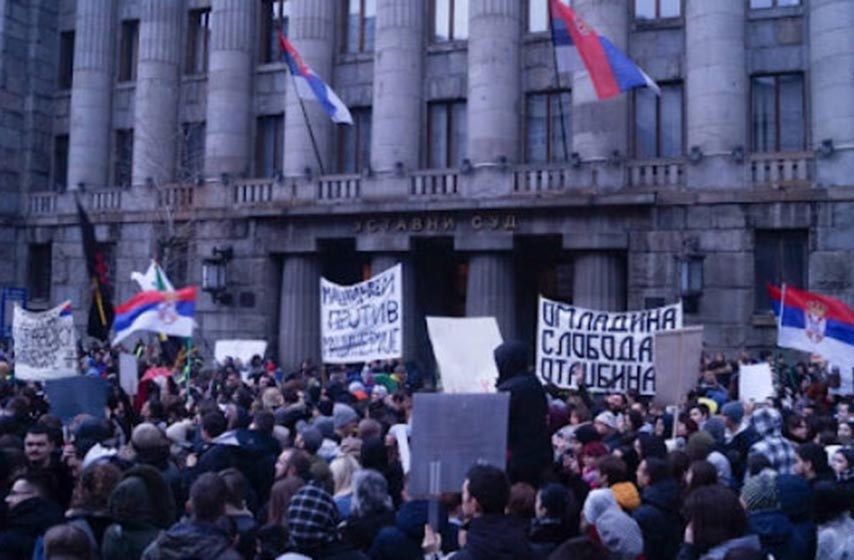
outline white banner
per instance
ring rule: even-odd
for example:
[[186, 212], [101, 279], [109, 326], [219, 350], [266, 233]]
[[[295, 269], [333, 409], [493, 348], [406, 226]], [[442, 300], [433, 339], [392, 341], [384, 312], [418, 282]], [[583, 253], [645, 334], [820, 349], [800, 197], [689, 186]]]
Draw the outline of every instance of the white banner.
[[494, 317], [453, 318], [449, 317], [426, 317], [427, 328], [438, 367], [443, 393], [488, 393], [496, 391], [495, 384], [498, 374], [493, 352], [503, 342], [497, 322]]
[[268, 343], [264, 340], [238, 339], [233, 340], [216, 340], [214, 347], [214, 358], [217, 363], [224, 364], [227, 358], [239, 359], [243, 368], [248, 368], [252, 358], [257, 355], [263, 359], [265, 355]]
[[537, 374], [543, 383], [552, 383], [560, 387], [576, 388], [573, 372], [579, 368], [584, 374], [585, 383], [591, 391], [636, 391], [643, 395], [654, 395], [656, 391], [656, 379], [654, 363], [654, 333], [682, 328], [683, 316], [681, 303], [653, 309], [625, 312], [607, 312], [586, 309], [547, 299], [541, 296], [538, 304], [536, 364]]
[[13, 316], [13, 336], [15, 347], [15, 378], [25, 380], [42, 380], [62, 378], [78, 374], [76, 335], [69, 301], [44, 312], [33, 312], [25, 310], [16, 304]]
[[402, 268], [399, 264], [365, 281], [349, 286], [342, 286], [321, 278], [320, 287], [321, 336], [322, 358], [325, 363], [347, 363], [402, 358], [403, 327]]

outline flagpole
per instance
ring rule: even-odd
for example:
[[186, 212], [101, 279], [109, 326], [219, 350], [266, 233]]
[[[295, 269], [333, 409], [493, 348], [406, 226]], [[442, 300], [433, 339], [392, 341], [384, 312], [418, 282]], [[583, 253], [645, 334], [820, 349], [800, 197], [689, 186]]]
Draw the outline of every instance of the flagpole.
[[783, 320], [783, 315], [785, 307], [785, 300], [786, 284], [782, 283], [781, 293], [780, 308], [780, 312], [778, 316], [778, 341], [779, 339], [779, 335], [782, 328]]
[[[551, 0], [549, 0], [548, 7], [549, 27], [552, 45], [555, 79], [557, 86], [558, 107], [560, 116], [560, 122], [563, 145], [564, 157], [565, 162], [569, 162], [569, 150], [567, 140], [567, 135], [562, 97], [560, 74], [558, 67], [558, 60], [554, 36], [554, 32], [553, 23], [554, 19], [551, 4]], [[550, 154], [546, 154], [546, 159], [548, 162]], [[549, 142], [545, 143], [548, 147]]]

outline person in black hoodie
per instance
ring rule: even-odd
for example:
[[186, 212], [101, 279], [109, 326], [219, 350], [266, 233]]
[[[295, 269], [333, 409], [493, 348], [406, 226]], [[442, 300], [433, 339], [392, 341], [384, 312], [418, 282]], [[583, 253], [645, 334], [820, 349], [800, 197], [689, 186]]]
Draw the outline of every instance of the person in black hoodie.
[[25, 559], [31, 557], [37, 539], [50, 527], [64, 522], [63, 513], [59, 505], [47, 499], [49, 481], [44, 473], [31, 471], [17, 477], [5, 499], [8, 509], [6, 528], [0, 535], [0, 559]]
[[551, 483], [546, 485], [537, 493], [535, 507], [536, 516], [532, 521], [528, 536], [532, 550], [537, 557], [544, 558], [551, 554], [560, 544], [579, 535], [580, 517], [579, 506], [570, 492], [565, 486], [555, 483]]
[[494, 351], [494, 357], [499, 374], [496, 385], [498, 390], [510, 393], [510, 399], [508, 429], [508, 454], [507, 473], [511, 482], [527, 482], [535, 487], [539, 486], [541, 475], [549, 466], [553, 458], [553, 454], [548, 429], [548, 401], [542, 384], [528, 369], [530, 353], [527, 344], [513, 340], [501, 344]]
[[633, 513], [633, 517], [640, 527], [643, 535], [645, 557], [651, 559], [672, 560], [677, 557], [683, 530], [681, 513], [680, 487], [671, 475], [670, 468], [666, 460], [654, 457], [648, 457], [641, 462], [637, 470], [637, 481], [642, 490], [640, 507]]
[[464, 528], [464, 538], [461, 534], [460, 542], [465, 542], [461, 549], [453, 556], [453, 560], [527, 560], [534, 558], [525, 533], [525, 527], [515, 519], [504, 514], [509, 498], [510, 484], [504, 472], [495, 467], [487, 465], [476, 465], [469, 470], [463, 486], [462, 509], [468, 521]]

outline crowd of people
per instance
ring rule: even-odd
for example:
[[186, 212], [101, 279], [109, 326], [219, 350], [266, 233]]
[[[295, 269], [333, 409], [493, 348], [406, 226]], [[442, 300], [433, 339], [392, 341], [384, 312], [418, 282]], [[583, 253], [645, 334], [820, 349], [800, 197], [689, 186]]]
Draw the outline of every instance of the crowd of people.
[[[852, 398], [833, 391], [834, 379], [817, 364], [789, 365], [764, 354], [776, 372], [777, 397], [764, 403], [740, 402], [738, 392], [739, 366], [753, 361], [746, 354], [729, 361], [722, 355], [702, 359], [697, 383], [679, 407], [662, 408], [635, 394], [589, 392], [579, 374], [574, 391], [543, 385], [531, 371], [529, 350], [524, 343], [509, 341], [496, 348], [497, 390], [510, 393], [507, 465], [472, 464], [459, 492], [432, 497], [411, 495], [393, 426], [410, 423], [414, 392], [429, 390], [418, 372], [396, 361], [317, 369], [307, 362], [291, 373], [256, 355], [246, 366], [232, 360], [208, 370], [199, 362], [141, 382], [135, 396], [125, 394], [119, 382], [117, 354], [109, 349], [91, 349], [83, 359], [84, 374], [106, 378], [110, 390], [104, 415], [79, 415], [65, 422], [53, 415], [39, 383], [15, 381], [13, 363], [3, 363], [0, 396], [0, 559], [338, 559], [506, 559], [785, 560], [854, 558], [854, 463]], [[154, 346], [137, 348], [141, 373], [163, 363]]]

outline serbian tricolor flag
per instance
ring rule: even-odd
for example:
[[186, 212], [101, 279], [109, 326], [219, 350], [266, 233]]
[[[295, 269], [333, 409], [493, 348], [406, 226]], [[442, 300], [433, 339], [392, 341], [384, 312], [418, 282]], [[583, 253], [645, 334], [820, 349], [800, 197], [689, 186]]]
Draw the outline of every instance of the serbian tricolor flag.
[[346, 106], [330, 87], [324, 82], [305, 64], [296, 50], [280, 30], [279, 37], [284, 59], [295, 82], [297, 93], [301, 99], [316, 99], [321, 105], [325, 111], [335, 123], [352, 125], [353, 121], [350, 112]]
[[559, 0], [550, 0], [550, 14], [553, 42], [559, 69], [566, 70], [576, 51], [581, 58], [594, 86], [597, 96], [600, 100], [616, 96], [621, 92], [636, 88], [649, 87], [659, 96], [661, 90], [656, 83], [611, 42], [607, 38], [600, 36], [569, 8]]
[[141, 331], [148, 331], [181, 337], [191, 337], [193, 332], [197, 287], [187, 287], [174, 292], [144, 291], [139, 293], [117, 308], [113, 327], [115, 334], [113, 341], [114, 345], [133, 333]]
[[800, 350], [821, 356], [833, 364], [848, 368], [854, 365], [854, 310], [835, 298], [797, 289], [784, 285], [780, 288], [767, 283], [767, 288], [778, 322], [778, 346]]

